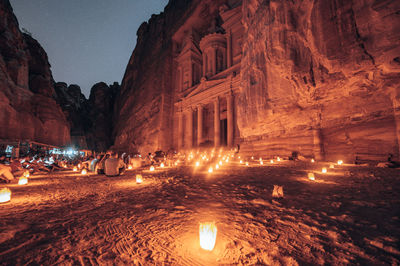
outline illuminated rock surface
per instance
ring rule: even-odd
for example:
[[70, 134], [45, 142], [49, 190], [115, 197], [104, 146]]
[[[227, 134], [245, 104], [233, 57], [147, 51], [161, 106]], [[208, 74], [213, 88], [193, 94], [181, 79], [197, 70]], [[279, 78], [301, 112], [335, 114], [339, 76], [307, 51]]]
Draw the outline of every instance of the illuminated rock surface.
[[[151, 265], [163, 263], [177, 265], [257, 264], [278, 265], [331, 264], [398, 265], [400, 252], [398, 244], [400, 233], [398, 212], [400, 204], [400, 184], [398, 180], [398, 169], [387, 169], [343, 166], [331, 169], [328, 174], [315, 174], [316, 181], [308, 181], [307, 172], [319, 171], [322, 165], [283, 162], [280, 166], [230, 166], [215, 172], [212, 177], [207, 177], [205, 165], [195, 176], [191, 167], [167, 172], [143, 173], [144, 183], [136, 184], [135, 172], [128, 172], [126, 176], [109, 178], [104, 176], [83, 177], [78, 173], [51, 174], [51, 178], [40, 176], [31, 176], [26, 186], [11, 185], [12, 198], [10, 203], [0, 204], [0, 261], [5, 264], [38, 264], [42, 265], [65, 264], [136, 264]], [[216, 244], [212, 252], [201, 250], [199, 243], [199, 222], [214, 221], [218, 229]], [[284, 186], [284, 199], [273, 199], [272, 191], [275, 184]]]
[[[196, 146], [198, 129], [204, 131], [198, 139], [205, 138], [213, 145], [213, 134], [219, 134], [222, 129], [214, 130], [212, 101], [205, 106], [195, 103], [196, 97], [187, 97], [200, 91], [199, 87], [225, 80], [218, 75], [214, 77], [207, 72], [200, 74], [207, 79], [197, 88], [196, 70], [185, 71], [183, 77], [178, 75], [183, 51], [191, 51], [192, 55], [185, 58], [193, 63], [193, 69], [201, 58], [196, 58], [207, 38], [216, 38], [218, 34], [232, 40], [231, 49], [227, 43], [226, 49], [233, 55], [229, 63], [230, 54], [225, 63], [234, 65], [236, 58], [241, 61], [239, 69], [232, 70], [231, 84], [234, 96], [234, 146], [239, 143], [243, 151], [274, 155], [288, 155], [295, 150], [306, 156], [331, 159], [344, 158], [349, 161], [362, 160], [386, 160], [389, 153], [399, 156], [400, 125], [399, 121], [400, 47], [400, 1], [385, 1], [261, 1], [256, 0], [230, 1], [204, 1], [191, 1], [191, 5], [183, 1], [170, 1], [164, 13], [153, 17], [138, 30], [138, 43], [128, 65], [122, 84], [122, 90], [117, 102], [119, 119], [115, 130], [117, 146], [143, 151]], [[240, 21], [244, 29], [242, 38], [237, 39], [227, 31], [234, 21]], [[223, 95], [218, 106], [221, 111], [221, 122], [227, 105]], [[216, 25], [215, 37], [207, 37], [207, 29]], [[214, 93], [224, 89], [225, 85], [209, 94], [209, 99], [222, 96]], [[241, 47], [241, 55], [235, 55], [235, 46]], [[197, 119], [204, 119], [202, 127], [198, 127]], [[240, 77], [239, 84], [234, 83], [236, 73]], [[234, 12], [240, 12], [240, 17], [232, 19]], [[195, 115], [201, 109], [205, 117]], [[188, 108], [182, 107], [184, 100]]]
[[0, 1], [0, 120], [0, 138], [13, 140], [18, 139], [28, 139], [54, 145], [63, 145], [70, 141], [69, 127], [65, 117], [55, 100], [56, 97], [53, 85], [53, 81], [48, 60], [47, 55], [39, 43], [30, 36], [20, 32], [17, 21], [13, 13], [8, 1]]

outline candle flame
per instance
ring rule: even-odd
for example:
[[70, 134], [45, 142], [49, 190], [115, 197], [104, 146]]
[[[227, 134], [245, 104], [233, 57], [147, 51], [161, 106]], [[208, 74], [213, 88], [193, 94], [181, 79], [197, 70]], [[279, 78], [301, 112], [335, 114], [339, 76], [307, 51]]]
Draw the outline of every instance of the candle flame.
[[11, 190], [7, 188], [4, 188], [0, 190], [0, 203], [2, 203], [7, 202], [11, 200]]
[[199, 231], [200, 237], [200, 244], [201, 248], [206, 249], [204, 250], [212, 251], [215, 245], [217, 232], [217, 228], [214, 223], [200, 223]]

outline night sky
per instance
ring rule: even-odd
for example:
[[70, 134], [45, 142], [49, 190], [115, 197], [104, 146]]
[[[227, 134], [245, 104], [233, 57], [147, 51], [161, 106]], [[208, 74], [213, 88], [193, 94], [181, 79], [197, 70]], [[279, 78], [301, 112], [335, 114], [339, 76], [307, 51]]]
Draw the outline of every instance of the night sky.
[[141, 23], [148, 20], [152, 14], [159, 14], [167, 4], [169, 0], [10, 0], [21, 27], [27, 29], [40, 43], [48, 54], [54, 79], [58, 82], [62, 81], [70, 84], [78, 84], [81, 88], [83, 93], [88, 97], [92, 86], [96, 83], [102, 81], [110, 84], [116, 81], [121, 83], [127, 63], [136, 44], [136, 32]]

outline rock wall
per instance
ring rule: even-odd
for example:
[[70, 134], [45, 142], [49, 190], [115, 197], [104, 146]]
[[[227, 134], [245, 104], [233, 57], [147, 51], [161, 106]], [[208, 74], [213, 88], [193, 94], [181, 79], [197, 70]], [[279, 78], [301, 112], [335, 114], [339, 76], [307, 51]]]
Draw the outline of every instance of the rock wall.
[[238, 102], [238, 122], [242, 143], [242, 150], [251, 153], [287, 155], [296, 150], [304, 154], [329, 159], [343, 158], [348, 161], [385, 159], [389, 153], [399, 156], [399, 148], [400, 44], [400, 1], [391, 0], [364, 0], [360, 1], [332, 0], [275, 1], [243, 0], [243, 20], [245, 31], [241, 71], [242, 89]]
[[89, 100], [82, 94], [79, 86], [74, 84], [68, 86], [65, 82], [59, 82], [55, 84], [55, 88], [57, 95], [57, 101], [62, 108], [66, 117], [70, 124], [72, 144], [83, 149], [88, 149], [98, 151], [106, 151], [113, 143], [112, 135], [113, 115], [115, 97], [120, 88], [119, 84], [115, 83], [109, 86], [103, 82], [95, 84], [91, 89]]
[[114, 131], [115, 141], [114, 149], [128, 150], [132, 152], [138, 150], [145, 152], [152, 152], [158, 149], [167, 149], [170, 144], [172, 136], [172, 123], [173, 93], [172, 83], [173, 71], [173, 58], [172, 35], [183, 21], [188, 18], [196, 1], [172, 0], [161, 14], [152, 16], [148, 22], [144, 22], [137, 31], [137, 43], [129, 62], [121, 86], [121, 90], [116, 101], [115, 119], [116, 123]]
[[55, 93], [53, 85], [53, 80], [48, 61], [47, 55], [39, 43], [30, 36], [20, 32], [17, 20], [13, 13], [12, 8], [8, 0], [0, 0], [0, 139], [14, 140], [25, 139], [56, 145], [66, 145], [70, 140], [69, 127], [65, 117], [61, 109], [55, 100]]

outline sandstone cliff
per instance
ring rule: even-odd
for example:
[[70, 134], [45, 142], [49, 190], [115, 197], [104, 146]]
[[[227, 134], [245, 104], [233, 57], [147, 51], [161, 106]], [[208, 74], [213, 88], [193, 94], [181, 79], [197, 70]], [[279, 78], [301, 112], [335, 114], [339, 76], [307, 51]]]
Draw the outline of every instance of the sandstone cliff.
[[149, 21], [143, 23], [137, 32], [137, 43], [129, 62], [121, 86], [121, 91], [116, 100], [115, 120], [116, 122], [114, 130], [115, 142], [114, 149], [145, 152], [153, 152], [158, 149], [168, 150], [173, 147], [173, 123], [173, 108], [175, 93], [174, 83], [175, 67], [174, 59], [176, 55], [174, 50], [172, 38], [180, 26], [189, 20], [194, 24], [199, 23], [198, 18], [192, 15], [200, 2], [206, 7], [201, 11], [202, 20], [210, 19], [210, 10], [218, 11], [218, 6], [225, 1], [177, 0], [171, 0], [161, 14], [152, 16]]
[[[240, 72], [241, 88], [235, 100], [237, 131], [242, 152], [264, 155], [288, 155], [295, 150], [305, 155], [329, 159], [343, 158], [348, 161], [359, 159], [374, 160], [386, 158], [389, 153], [399, 156], [400, 128], [399, 78], [400, 66], [400, 2], [393, 0], [338, 1], [334, 0], [320, 1], [276, 1], [242, 0], [242, 21], [245, 31], [241, 44], [242, 52]], [[144, 150], [166, 149], [173, 146], [172, 127], [178, 127], [175, 122], [171, 121], [174, 97], [174, 52], [171, 39], [176, 29], [184, 24], [197, 23], [193, 15], [193, 7], [200, 3], [210, 6], [226, 2], [229, 7], [229, 1], [170, 1], [163, 14], [154, 16], [138, 30], [138, 42], [126, 70], [117, 104], [116, 117], [119, 117], [115, 129], [116, 147]], [[209, 16], [211, 25], [213, 16]]]
[[39, 43], [30, 36], [20, 32], [17, 20], [13, 13], [12, 8], [8, 0], [1, 0], [0, 3], [0, 139], [9, 139], [11, 140], [26, 139], [54, 145], [63, 145], [68, 143], [70, 139], [69, 128], [65, 117], [55, 100], [55, 93], [53, 85], [53, 80], [48, 61], [47, 55]]
[[57, 96], [57, 101], [62, 108], [66, 117], [70, 124], [72, 144], [83, 149], [88, 149], [98, 151], [105, 151], [113, 144], [112, 135], [112, 123], [115, 97], [119, 90], [119, 84], [115, 83], [109, 86], [103, 82], [98, 83], [93, 86], [91, 90], [89, 99], [86, 99], [78, 85], [68, 85], [62, 81], [55, 84], [55, 89]]
[[240, 114], [238, 121], [244, 149], [254, 152], [277, 154], [289, 154], [292, 150], [329, 159], [344, 158], [348, 161], [359, 159], [384, 159], [390, 152], [398, 156], [400, 136], [399, 132], [400, 60], [400, 2], [383, 0], [345, 1], [269, 1], [243, 0], [243, 20], [245, 31], [241, 72], [242, 82], [242, 90], [237, 107]]

